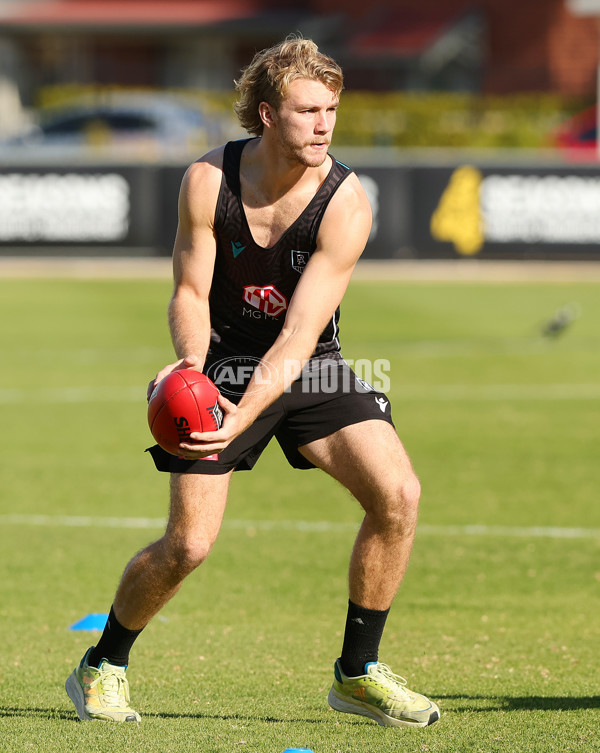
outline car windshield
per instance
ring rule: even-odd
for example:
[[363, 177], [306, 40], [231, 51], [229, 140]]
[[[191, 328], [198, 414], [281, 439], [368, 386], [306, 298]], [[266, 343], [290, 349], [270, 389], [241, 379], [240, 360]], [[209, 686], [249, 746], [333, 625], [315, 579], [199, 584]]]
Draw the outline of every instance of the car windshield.
[[43, 133], [48, 136], [73, 135], [84, 132], [93, 127], [102, 127], [112, 131], [129, 132], [136, 132], [142, 130], [150, 130], [156, 127], [155, 123], [148, 117], [142, 115], [122, 113], [89, 113], [91, 114], [69, 116], [58, 120], [54, 120], [42, 126]]

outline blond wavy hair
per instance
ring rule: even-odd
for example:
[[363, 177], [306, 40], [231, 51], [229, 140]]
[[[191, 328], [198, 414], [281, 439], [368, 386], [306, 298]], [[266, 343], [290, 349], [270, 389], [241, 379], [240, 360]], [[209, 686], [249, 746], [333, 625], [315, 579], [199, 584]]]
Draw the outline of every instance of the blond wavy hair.
[[330, 57], [320, 52], [316, 44], [311, 40], [290, 34], [282, 43], [256, 53], [251, 63], [243, 69], [241, 77], [234, 82], [239, 96], [234, 109], [243, 128], [252, 135], [261, 136], [263, 131], [263, 124], [259, 114], [259, 104], [265, 102], [278, 109], [291, 83], [298, 79], [308, 79], [320, 82], [339, 97], [343, 88], [343, 74], [339, 65]]

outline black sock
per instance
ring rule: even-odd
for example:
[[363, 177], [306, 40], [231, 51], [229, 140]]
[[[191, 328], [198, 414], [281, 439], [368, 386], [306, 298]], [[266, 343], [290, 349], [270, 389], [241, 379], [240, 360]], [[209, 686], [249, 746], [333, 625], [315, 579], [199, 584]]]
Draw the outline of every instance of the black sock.
[[103, 659], [114, 665], [121, 666], [126, 666], [129, 662], [129, 652], [135, 640], [142, 631], [140, 630], [134, 631], [124, 628], [118, 621], [115, 616], [113, 607], [111, 607], [108, 619], [102, 635], [97, 645], [93, 648], [88, 657], [88, 664], [97, 667]]
[[365, 664], [378, 661], [378, 650], [389, 609], [383, 611], [367, 609], [359, 606], [349, 600], [347, 618], [343, 646], [340, 661], [344, 674], [350, 678], [365, 674]]

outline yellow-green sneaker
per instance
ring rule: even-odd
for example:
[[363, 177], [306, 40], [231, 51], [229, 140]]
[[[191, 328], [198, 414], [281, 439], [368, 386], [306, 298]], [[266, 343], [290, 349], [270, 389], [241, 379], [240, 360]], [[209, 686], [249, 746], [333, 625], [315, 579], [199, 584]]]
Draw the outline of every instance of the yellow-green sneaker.
[[79, 666], [75, 668], [67, 680], [65, 686], [68, 696], [74, 704], [81, 721], [100, 720], [116, 722], [141, 722], [140, 715], [129, 706], [130, 701], [128, 681], [125, 674], [126, 667], [112, 665], [103, 659], [98, 668], [89, 665], [87, 661], [89, 654], [93, 647], [89, 648]]
[[328, 699], [330, 706], [337, 711], [367, 716], [383, 726], [405, 726], [424, 727], [434, 723], [441, 717], [438, 706], [427, 698], [408, 689], [405, 679], [393, 673], [387, 665], [379, 662], [368, 663], [365, 667], [365, 674], [357, 677], [347, 677], [342, 671], [339, 658], [334, 664], [334, 680]]

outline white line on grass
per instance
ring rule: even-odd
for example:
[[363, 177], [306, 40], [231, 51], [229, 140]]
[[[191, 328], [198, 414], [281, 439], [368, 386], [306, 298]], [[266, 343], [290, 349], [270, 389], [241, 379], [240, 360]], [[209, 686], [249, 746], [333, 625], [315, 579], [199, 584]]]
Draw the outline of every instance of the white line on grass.
[[81, 404], [103, 402], [144, 402], [146, 395], [146, 386], [134, 386], [132, 387], [75, 387], [27, 389], [26, 388], [0, 389], [0, 404], [9, 405], [33, 403], [40, 404]]
[[438, 385], [400, 386], [398, 391], [403, 398], [422, 400], [449, 401], [453, 400], [472, 401], [496, 401], [515, 400], [519, 401], [540, 400], [600, 400], [600, 384], [564, 384], [556, 383], [554, 384], [499, 384], [477, 385], [455, 384]]
[[[575, 528], [540, 526], [524, 527], [493, 525], [431, 525], [423, 524], [418, 527], [418, 533], [422, 535], [461, 536], [487, 536], [573, 539], [600, 539], [600, 529], [588, 528]], [[165, 529], [166, 518], [78, 516], [34, 514], [0, 514], [0, 524], [29, 526], [52, 527], [140, 529]], [[251, 530], [271, 532], [291, 531], [317, 533], [355, 532], [360, 524], [348, 522], [288, 520], [256, 520], [226, 519], [223, 524], [224, 529], [235, 530]]]
[[[377, 349], [380, 356], [390, 357], [390, 355], [419, 359], [430, 358], [483, 357], [493, 355], [510, 356], [508, 355], [537, 356], [553, 352], [556, 348], [556, 341], [533, 334], [528, 337], [485, 337], [464, 339], [402, 341], [398, 339], [382, 340], [377, 341]], [[131, 364], [152, 363], [158, 367], [167, 359], [175, 359], [170, 346], [160, 347], [145, 346], [133, 347], [98, 347], [80, 348], [37, 348], [33, 354], [37, 362], [72, 363], [85, 365], [102, 364]], [[571, 340], [567, 342], [561, 341], [562, 352], [569, 354], [575, 352], [596, 352], [598, 343], [596, 339]], [[352, 347], [355, 352], [371, 352], [374, 343], [367, 341], [355, 341]], [[13, 359], [31, 358], [32, 354], [31, 348], [15, 348], [11, 350]]]
[[80, 365], [109, 364], [129, 364], [152, 363], [156, 364], [157, 368], [168, 358], [175, 359], [172, 349], [168, 347], [141, 346], [137, 347], [100, 347], [68, 348], [64, 347], [31, 349], [22, 347], [11, 349], [12, 358], [16, 360], [35, 358], [36, 363], [44, 362], [61, 363], [74, 363]]
[[[435, 385], [398, 385], [397, 390], [403, 399], [430, 401], [511, 401], [548, 400], [552, 401], [577, 400], [600, 400], [600, 384], [505, 384], [475, 385], [457, 384]], [[122, 386], [108, 387], [25, 388], [0, 389], [0, 404], [13, 405], [33, 403], [38, 404], [77, 404], [140, 402], [145, 400], [145, 386]]]

